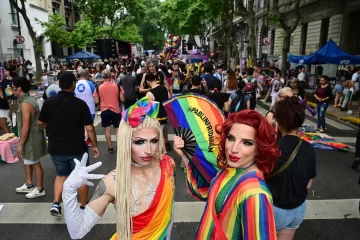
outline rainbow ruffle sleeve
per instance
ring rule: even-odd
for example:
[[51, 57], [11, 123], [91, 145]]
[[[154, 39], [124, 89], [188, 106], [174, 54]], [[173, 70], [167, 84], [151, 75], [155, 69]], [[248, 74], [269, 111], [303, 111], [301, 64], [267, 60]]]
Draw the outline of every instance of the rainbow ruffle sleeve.
[[186, 168], [184, 168], [185, 173], [186, 177], [186, 184], [189, 192], [192, 196], [198, 200], [202, 201], [206, 201], [208, 196], [208, 192], [210, 185], [202, 175], [191, 161], [189, 161], [189, 163]]

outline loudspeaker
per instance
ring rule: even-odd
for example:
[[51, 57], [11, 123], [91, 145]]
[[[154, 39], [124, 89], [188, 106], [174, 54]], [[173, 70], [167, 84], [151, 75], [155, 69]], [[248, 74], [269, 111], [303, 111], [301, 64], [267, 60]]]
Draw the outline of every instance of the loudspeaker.
[[94, 41], [94, 53], [98, 55], [102, 58], [116, 58], [116, 49], [115, 40], [113, 39], [98, 39]]

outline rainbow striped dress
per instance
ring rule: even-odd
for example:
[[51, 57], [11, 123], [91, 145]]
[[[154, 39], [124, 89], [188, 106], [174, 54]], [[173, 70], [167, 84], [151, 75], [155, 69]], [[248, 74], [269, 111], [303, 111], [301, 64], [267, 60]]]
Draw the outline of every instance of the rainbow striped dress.
[[187, 185], [190, 192], [194, 197], [207, 202], [197, 230], [195, 239], [202, 240], [237, 240], [241, 239], [246, 240], [273, 240], [277, 239], [272, 204], [272, 197], [261, 172], [255, 171], [249, 172], [241, 176], [243, 169], [239, 169], [229, 168], [221, 170], [209, 185], [199, 173], [191, 162], [186, 168], [187, 176]]
[[[172, 159], [167, 155], [163, 155], [162, 159], [160, 160], [161, 178], [152, 202], [148, 209], [144, 212], [138, 215], [132, 217], [132, 223], [133, 229], [132, 240], [165, 240], [170, 239], [173, 221], [174, 194], [175, 188], [174, 174], [175, 168], [172, 163]], [[120, 240], [116, 233], [110, 240]]]

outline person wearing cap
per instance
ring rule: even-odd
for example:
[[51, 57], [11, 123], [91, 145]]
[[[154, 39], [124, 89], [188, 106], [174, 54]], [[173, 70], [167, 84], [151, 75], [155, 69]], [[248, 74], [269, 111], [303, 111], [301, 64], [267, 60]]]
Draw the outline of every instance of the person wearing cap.
[[[29, 96], [30, 84], [26, 77], [15, 77], [13, 80], [12, 90], [15, 96], [18, 97], [18, 103], [19, 107], [17, 113], [17, 123], [19, 131], [19, 135], [20, 139], [18, 143], [16, 153], [18, 158], [23, 161], [25, 169], [26, 182], [23, 186], [16, 188], [16, 192], [21, 193], [26, 193], [25, 197], [30, 199], [46, 195], [46, 192], [43, 185], [43, 180], [44, 172], [40, 162], [40, 158], [48, 154], [44, 133], [42, 127], [38, 126], [37, 121], [39, 113], [39, 107], [35, 99]], [[35, 173], [36, 183], [36, 187], [32, 181], [32, 177], [33, 171]]]
[[[99, 156], [99, 152], [95, 130], [89, 108], [83, 100], [75, 97], [74, 92], [76, 84], [76, 78], [74, 74], [70, 72], [65, 72], [60, 76], [59, 85], [61, 89], [57, 94], [49, 98], [45, 101], [40, 113], [38, 120], [39, 125], [46, 127], [48, 135], [48, 149], [56, 170], [56, 176], [54, 186], [54, 202], [50, 211], [52, 216], [61, 216], [61, 207], [60, 207], [63, 184], [74, 168], [75, 164], [74, 159], [79, 157], [88, 152], [88, 148], [84, 140], [84, 126], [92, 143], [93, 157], [96, 158]], [[84, 186], [79, 189], [81, 208], [85, 207], [87, 200], [88, 190], [88, 186]]]

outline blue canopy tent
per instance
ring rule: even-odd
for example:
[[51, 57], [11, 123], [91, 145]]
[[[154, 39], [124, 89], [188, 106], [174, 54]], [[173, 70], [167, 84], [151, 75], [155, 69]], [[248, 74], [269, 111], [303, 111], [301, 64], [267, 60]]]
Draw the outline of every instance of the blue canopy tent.
[[68, 60], [75, 59], [100, 59], [101, 57], [97, 55], [90, 52], [85, 51], [81, 51], [79, 52], [74, 54], [65, 58]]
[[360, 64], [360, 57], [355, 56], [348, 53], [344, 51], [339, 47], [338, 47], [334, 41], [330, 39], [323, 47], [314, 53], [310, 55], [296, 56], [289, 56], [289, 61], [293, 63], [300, 64], [330, 64], [345, 65], [349, 65]]

